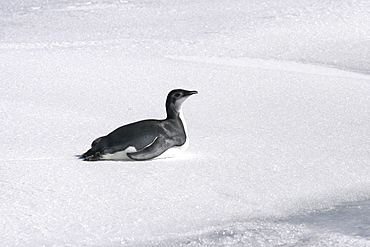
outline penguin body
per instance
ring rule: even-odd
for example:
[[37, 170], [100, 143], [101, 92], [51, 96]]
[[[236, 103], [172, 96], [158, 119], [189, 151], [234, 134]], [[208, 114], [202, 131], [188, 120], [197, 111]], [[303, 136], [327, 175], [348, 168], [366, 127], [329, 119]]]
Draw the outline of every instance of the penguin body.
[[155, 158], [164, 158], [176, 156], [179, 152], [183, 152], [188, 146], [188, 138], [186, 134], [186, 125], [182, 115], [181, 106], [185, 99], [191, 95], [198, 93], [195, 91], [190, 91], [179, 89], [171, 91], [167, 97], [166, 104], [167, 118], [163, 120], [144, 120], [119, 127], [115, 130], [107, 135], [94, 140], [89, 150], [80, 157], [86, 161], [107, 160], [147, 160]]

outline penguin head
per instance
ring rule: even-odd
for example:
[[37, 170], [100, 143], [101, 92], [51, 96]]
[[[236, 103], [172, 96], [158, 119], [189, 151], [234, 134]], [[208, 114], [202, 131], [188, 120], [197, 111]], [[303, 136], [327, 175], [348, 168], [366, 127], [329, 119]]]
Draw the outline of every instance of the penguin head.
[[167, 114], [169, 118], [172, 114], [172, 112], [175, 113], [179, 113], [181, 110], [181, 106], [184, 101], [191, 95], [199, 93], [196, 91], [191, 91], [180, 89], [176, 89], [171, 91], [170, 91], [167, 97], [166, 104]]

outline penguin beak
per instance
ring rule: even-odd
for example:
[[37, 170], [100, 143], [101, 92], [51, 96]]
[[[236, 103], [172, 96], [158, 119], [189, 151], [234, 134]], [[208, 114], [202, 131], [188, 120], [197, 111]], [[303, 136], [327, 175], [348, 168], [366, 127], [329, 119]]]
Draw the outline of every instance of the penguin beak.
[[187, 91], [185, 95], [188, 96], [199, 93], [196, 91]]

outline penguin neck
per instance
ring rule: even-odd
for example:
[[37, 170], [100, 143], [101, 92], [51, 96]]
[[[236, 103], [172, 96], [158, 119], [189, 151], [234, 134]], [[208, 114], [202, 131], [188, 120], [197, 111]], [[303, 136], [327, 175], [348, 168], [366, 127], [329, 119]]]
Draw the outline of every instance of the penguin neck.
[[181, 119], [180, 115], [183, 113], [181, 113], [182, 103], [189, 97], [187, 96], [183, 96], [182, 98], [175, 100], [177, 101], [172, 102], [170, 97], [169, 96], [166, 100], [166, 105], [165, 103], [167, 115], [167, 119]]
[[180, 109], [177, 109], [175, 105], [175, 104], [172, 103], [168, 101], [167, 100], [166, 105], [167, 119], [178, 119], [181, 111], [181, 107], [180, 105]]
[[167, 103], [169, 104], [166, 104], [167, 120], [172, 119], [176, 120], [180, 120], [181, 121], [183, 126], [186, 132], [186, 123], [184, 119], [182, 110], [181, 105], [180, 105], [177, 110], [174, 104]]
[[179, 114], [179, 118], [181, 121], [185, 131], [186, 134], [187, 132], [187, 127], [183, 114], [183, 112], [180, 108]]

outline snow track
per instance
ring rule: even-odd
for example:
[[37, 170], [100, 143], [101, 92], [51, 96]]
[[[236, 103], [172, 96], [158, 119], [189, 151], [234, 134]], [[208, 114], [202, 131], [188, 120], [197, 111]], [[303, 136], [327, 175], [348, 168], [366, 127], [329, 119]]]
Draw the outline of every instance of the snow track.
[[370, 75], [358, 73], [351, 71], [347, 71], [340, 69], [336, 68], [332, 68], [321, 65], [307, 64], [289, 61], [267, 60], [262, 59], [244, 58], [213, 57], [207, 57], [185, 56], [165, 56], [171, 59], [202, 63], [217, 64], [221, 65], [242, 67], [251, 68], [258, 68], [268, 70], [282, 71], [304, 73], [320, 75], [336, 77], [343, 77], [370, 80]]

